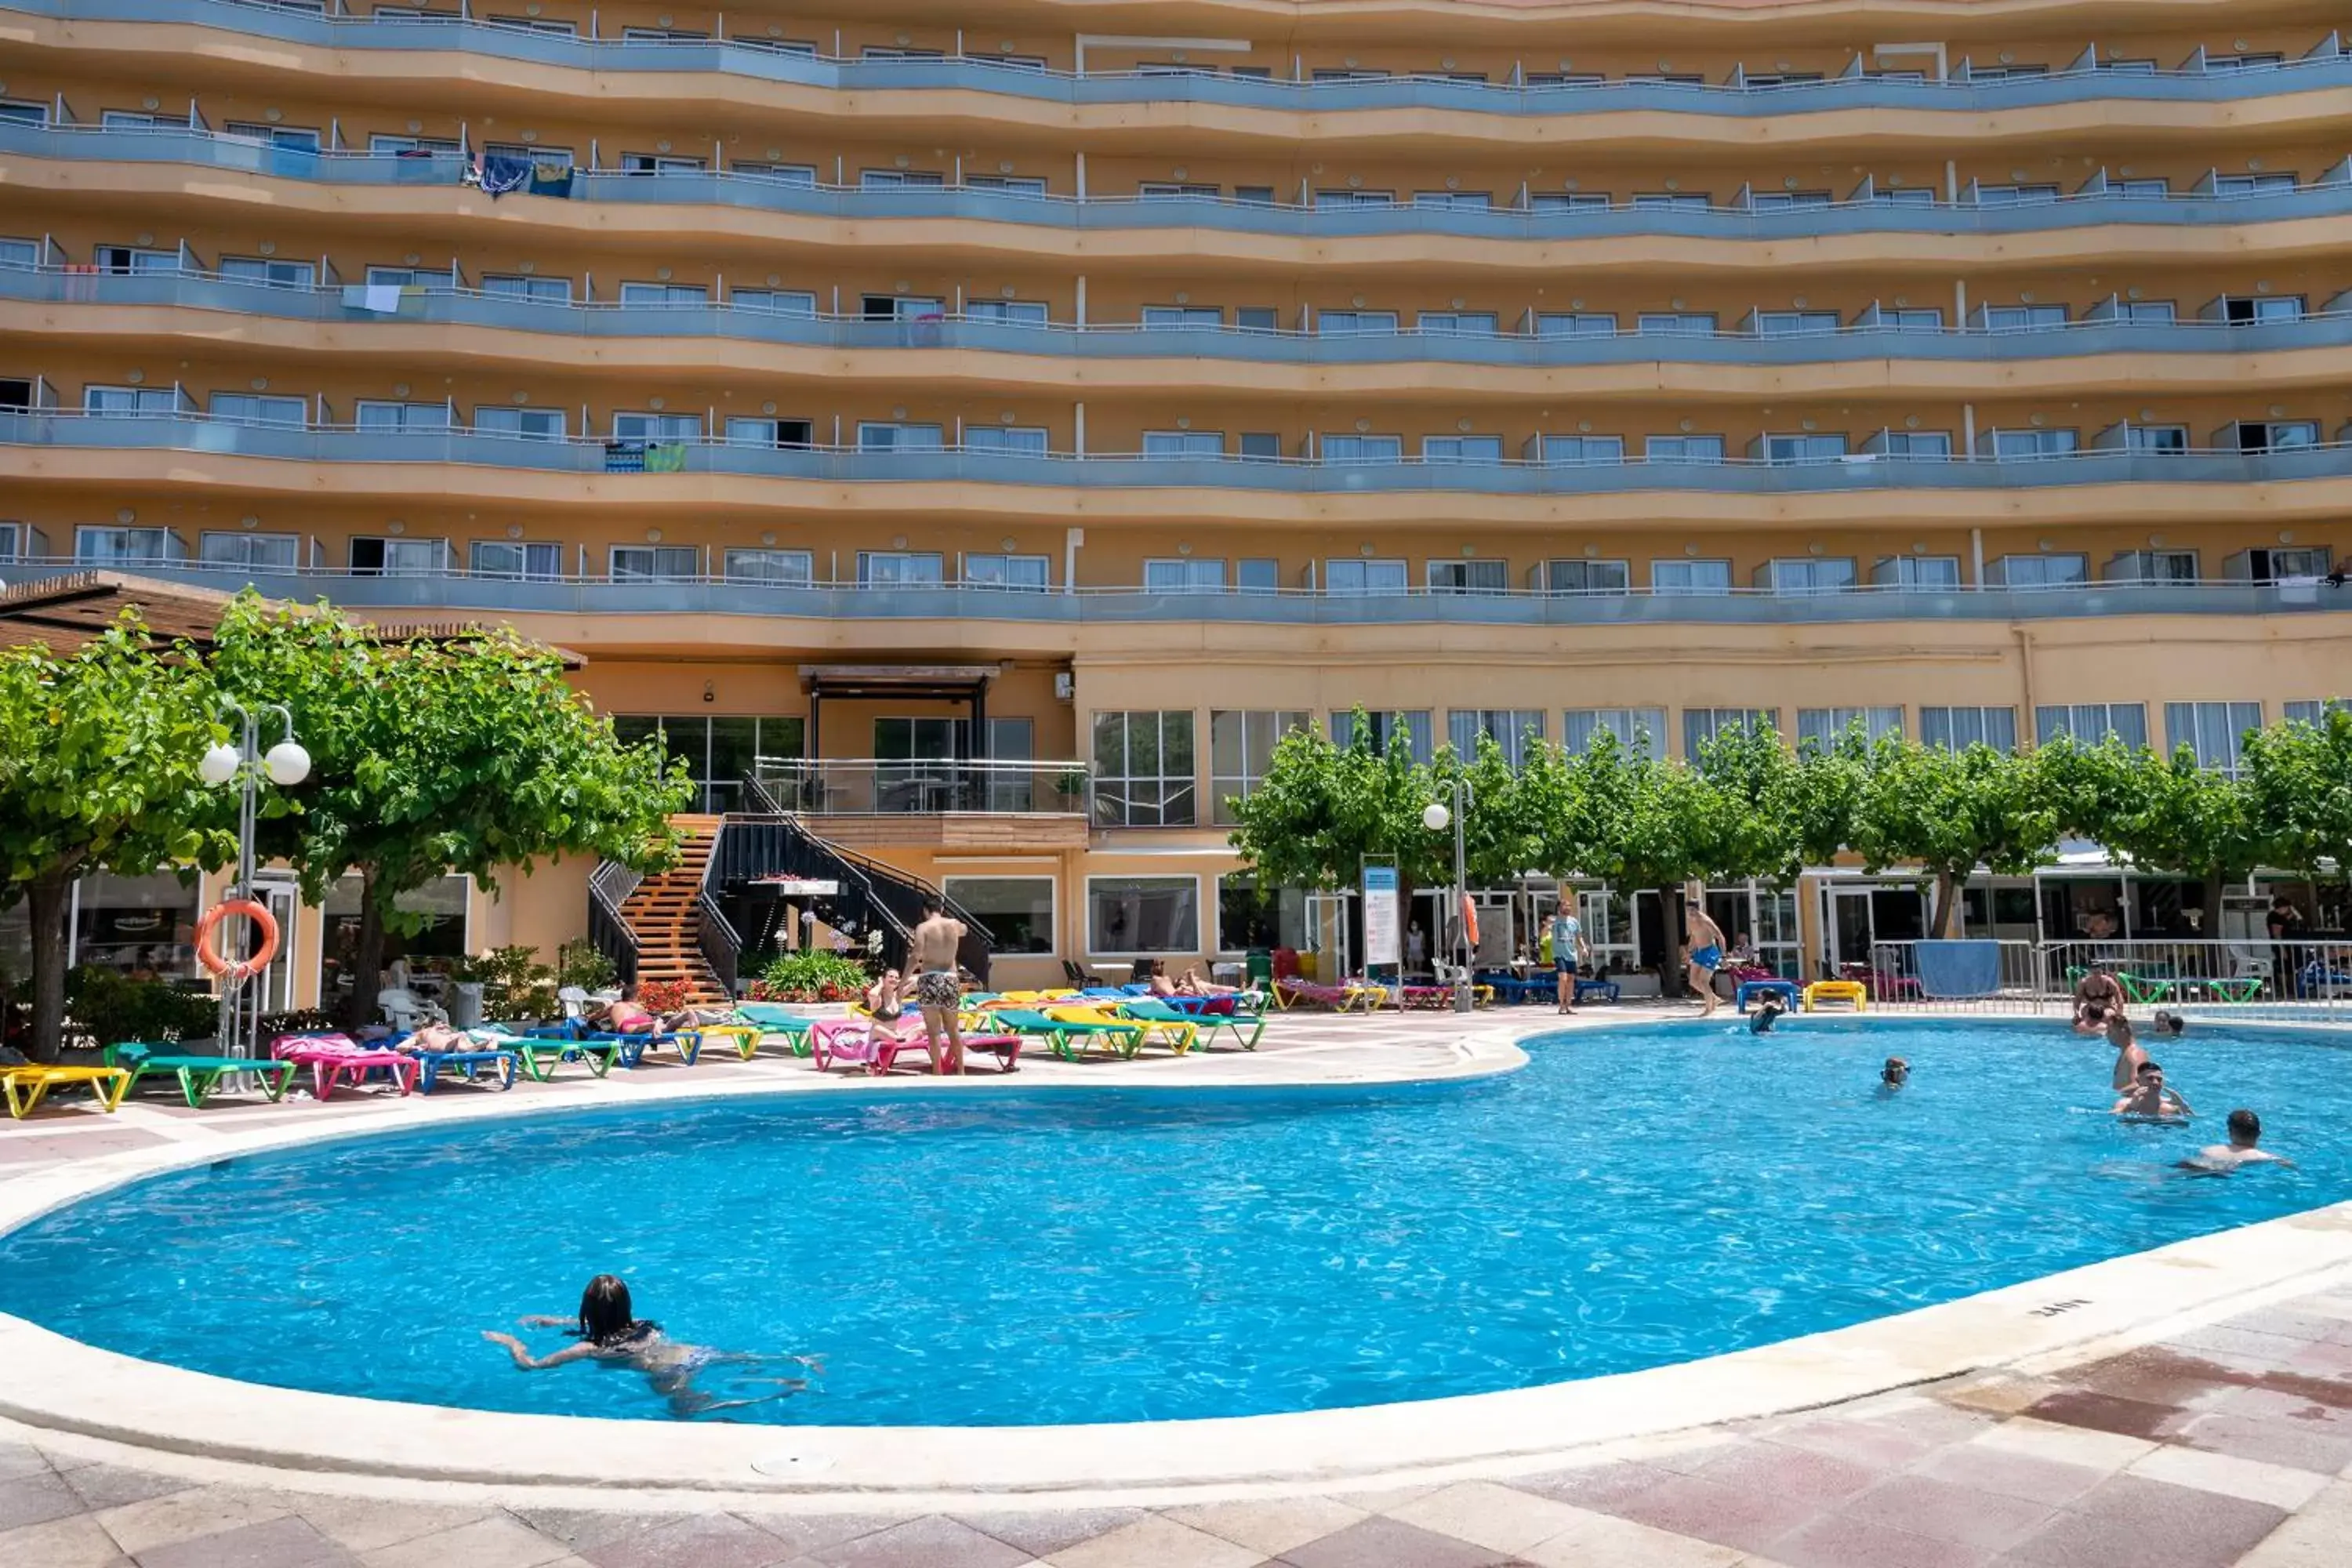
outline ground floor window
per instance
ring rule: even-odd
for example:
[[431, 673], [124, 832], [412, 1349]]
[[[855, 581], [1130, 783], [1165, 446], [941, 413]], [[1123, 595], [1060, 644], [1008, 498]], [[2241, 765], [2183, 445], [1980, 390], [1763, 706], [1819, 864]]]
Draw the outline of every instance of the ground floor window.
[[1261, 889], [1254, 876], [1229, 875], [1218, 878], [1218, 932], [1216, 952], [1239, 952], [1253, 949], [1303, 948], [1308, 945], [1306, 891], [1296, 888]]
[[625, 743], [634, 744], [658, 733], [671, 754], [686, 761], [701, 795], [697, 809], [712, 812], [744, 809], [740, 797], [741, 781], [753, 773], [758, 757], [798, 758], [803, 752], [804, 720], [799, 717], [740, 717], [694, 714], [667, 716], [622, 715], [614, 719], [616, 736]]
[[[399, 910], [423, 918], [423, 927], [411, 934], [386, 932], [384, 963], [405, 959], [413, 973], [431, 972], [468, 952], [467, 912], [469, 879], [462, 876], [445, 876], [398, 896], [394, 902]], [[325, 920], [320, 994], [323, 1004], [351, 994], [351, 967], [356, 956], [360, 931], [362, 881], [357, 876], [345, 876], [330, 890], [323, 910]]]
[[136, 978], [170, 980], [194, 977], [194, 929], [197, 916], [198, 889], [169, 871], [133, 877], [100, 871], [80, 879], [74, 897], [72, 963], [112, 968]]
[[1189, 877], [1094, 877], [1087, 880], [1088, 944], [1091, 953], [1106, 955], [1138, 954], [1190, 954], [1201, 952], [1197, 878]]
[[948, 877], [941, 883], [947, 896], [966, 910], [991, 932], [995, 954], [1051, 954], [1055, 950], [1055, 882], [1051, 877]]

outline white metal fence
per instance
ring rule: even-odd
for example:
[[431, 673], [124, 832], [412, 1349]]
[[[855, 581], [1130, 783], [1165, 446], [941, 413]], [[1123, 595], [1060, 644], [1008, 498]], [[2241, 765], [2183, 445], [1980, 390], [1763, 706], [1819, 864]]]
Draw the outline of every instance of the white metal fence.
[[[2352, 942], [2316, 939], [2170, 940], [2082, 939], [2048, 942], [1991, 942], [1948, 944], [1894, 942], [1874, 943], [1869, 965], [1846, 964], [1844, 975], [1868, 984], [1873, 1006], [2038, 1014], [2067, 1012], [2078, 983], [2096, 966], [2113, 973], [2134, 1013], [2175, 1009], [2221, 1016], [2325, 1021], [2352, 1021]], [[1962, 945], [1977, 952], [1954, 953]]]

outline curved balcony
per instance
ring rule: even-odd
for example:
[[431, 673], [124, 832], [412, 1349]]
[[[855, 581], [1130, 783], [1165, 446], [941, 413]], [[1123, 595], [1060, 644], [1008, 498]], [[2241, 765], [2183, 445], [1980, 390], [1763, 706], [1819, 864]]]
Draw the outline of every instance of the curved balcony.
[[[1910, 81], [1853, 72], [1824, 80], [1762, 85], [1615, 80], [1543, 84], [1466, 81], [1437, 76], [1300, 81], [1201, 72], [1071, 72], [973, 58], [857, 59], [830, 58], [761, 34], [708, 39], [610, 39], [547, 33], [451, 16], [428, 18], [329, 16], [258, 0], [9, 0], [1, 10], [78, 26], [59, 46], [151, 53], [154, 26], [194, 26], [319, 52], [284, 59], [289, 74], [400, 86], [404, 79], [377, 59], [355, 72], [345, 53], [414, 58], [419, 85], [447, 79], [441, 57], [457, 57], [476, 82], [488, 64], [510, 67], [511, 85], [611, 104], [699, 91], [751, 108], [880, 126], [944, 119], [1101, 135], [1123, 131], [1144, 136], [1173, 127], [1318, 143], [1386, 135], [1506, 145], [1558, 145], [1559, 133], [1541, 122], [1574, 119], [1578, 143], [1664, 134], [1712, 144], [1748, 141], [1758, 121], [1798, 121], [1773, 128], [1780, 146], [1866, 135], [1899, 140], [2011, 142], [2078, 128], [2222, 135], [2245, 120], [2232, 106], [2352, 86], [2352, 68], [2331, 34], [2302, 58], [2259, 68], [2206, 69], [2199, 58], [2178, 68], [2127, 72], [2085, 64], [2040, 76]], [[679, 75], [709, 80], [706, 88], [650, 79]], [[2316, 103], [2311, 113], [2339, 119], [2340, 106]], [[125, 29], [118, 46], [94, 23]], [[549, 70], [604, 80], [550, 79]]]
[[[240, 326], [235, 342], [257, 353], [380, 353], [410, 368], [434, 354], [586, 373], [748, 372], [852, 383], [970, 382], [1079, 394], [1213, 389], [1261, 397], [1330, 393], [1332, 369], [1391, 372], [1349, 379], [1349, 396], [1430, 393], [1497, 398], [1549, 394], [1733, 399], [1760, 395], [2019, 395], [2041, 390], [2125, 385], [2173, 392], [2339, 382], [2352, 339], [2352, 293], [2298, 321], [2259, 323], [2085, 320], [2023, 329], [1927, 329], [1862, 323], [1830, 331], [1587, 333], [1402, 331], [1331, 333], [1202, 325], [1020, 323], [955, 316], [893, 321], [730, 304], [657, 305], [537, 300], [457, 287], [404, 290], [394, 310], [370, 310], [364, 287], [293, 288], [196, 271], [96, 273], [55, 266], [0, 268], [0, 331], [88, 339], [183, 335], [222, 349], [219, 323], [188, 316], [225, 314], [297, 325], [280, 336]], [[63, 310], [7, 311], [6, 301]], [[612, 343], [635, 344], [641, 352], [614, 355]]]
[[[668, 208], [713, 208], [797, 219], [795, 226], [731, 226], [715, 216], [696, 217], [703, 240], [959, 250], [1021, 250], [1064, 258], [1225, 259], [1326, 266], [1444, 263], [1552, 270], [1563, 265], [1786, 267], [1790, 254], [1762, 242], [1802, 241], [1813, 265], [2032, 266], [2078, 255], [2105, 264], [2169, 254], [2196, 258], [2340, 250], [2346, 238], [2339, 220], [2352, 214], [2352, 158], [2293, 191], [2145, 196], [2098, 190], [2029, 204], [1844, 202], [1802, 208], [1664, 208], [1630, 203], [1592, 209], [1475, 208], [1420, 205], [1300, 205], [1201, 197], [1038, 195], [958, 186], [865, 188], [802, 184], [760, 174], [574, 172], [563, 196], [510, 194], [495, 208], [500, 223], [538, 223], [619, 239], [674, 238], [684, 218]], [[191, 166], [326, 187], [440, 199], [341, 204], [344, 213], [404, 219], [489, 215], [495, 201], [464, 187], [473, 161], [463, 153], [310, 153], [195, 130], [0, 124], [0, 155], [55, 161], [57, 172], [11, 171], [13, 184], [161, 203], [189, 198], [214, 211], [223, 193], [208, 181], [163, 188], [134, 177], [141, 167]], [[80, 168], [106, 168], [111, 184], [76, 178]], [[621, 216], [628, 208], [654, 209], [634, 224]], [[2275, 243], [2260, 230], [2267, 225], [2286, 231]]]
[[[1305, 589], [1171, 593], [1144, 591], [1131, 584], [1083, 586], [1075, 591], [1023, 591], [970, 585], [751, 583], [709, 577], [633, 580], [583, 575], [530, 579], [462, 573], [385, 576], [313, 569], [269, 572], [182, 560], [113, 563], [111, 568], [228, 593], [249, 584], [270, 597], [434, 614], [570, 616], [590, 617], [729, 615], [772, 619], [1072, 626], [1202, 622], [1269, 626], [1621, 626], [1674, 624], [1771, 626], [1898, 621], [1989, 622], [2060, 620], [2146, 615], [2238, 617], [2352, 612], [2352, 591], [2317, 584], [2207, 583], [2158, 585], [2093, 583], [2050, 589], [1979, 588], [1937, 591], [1864, 587], [1844, 592], [1783, 595], [1744, 589], [1698, 595], [1637, 591], [1612, 594], [1391, 592], [1356, 595]], [[26, 582], [89, 571], [91, 564], [61, 559], [12, 563], [10, 580]]]

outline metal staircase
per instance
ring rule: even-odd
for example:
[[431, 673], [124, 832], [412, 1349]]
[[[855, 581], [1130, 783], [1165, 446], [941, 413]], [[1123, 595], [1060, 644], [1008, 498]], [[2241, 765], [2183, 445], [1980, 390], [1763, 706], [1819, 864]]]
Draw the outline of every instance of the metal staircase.
[[[706, 959], [699, 925], [707, 875], [722, 827], [722, 818], [708, 816], [677, 816], [669, 819], [680, 837], [679, 858], [669, 868], [623, 887], [619, 879], [603, 875], [614, 867], [599, 867], [602, 888], [592, 879], [592, 916], [601, 898], [626, 942], [631, 962], [624, 963], [612, 951], [625, 984], [683, 983], [690, 1005], [723, 1005], [730, 997], [730, 986]], [[600, 922], [592, 920], [592, 937]]]

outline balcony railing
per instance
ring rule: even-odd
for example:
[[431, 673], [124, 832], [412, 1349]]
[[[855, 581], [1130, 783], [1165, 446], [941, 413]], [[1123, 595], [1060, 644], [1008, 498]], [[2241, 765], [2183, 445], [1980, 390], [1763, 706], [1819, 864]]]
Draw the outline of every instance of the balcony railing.
[[99, 274], [54, 264], [41, 268], [0, 267], [0, 299], [47, 304], [173, 307], [352, 327], [386, 321], [582, 337], [767, 342], [833, 350], [963, 350], [1083, 361], [1174, 357], [1318, 365], [1430, 363], [1532, 368], [1660, 363], [1756, 365], [1894, 360], [2008, 363], [2116, 353], [2245, 353], [2352, 346], [2352, 314], [2344, 294], [2292, 321], [2237, 322], [2201, 319], [2162, 321], [2084, 319], [2019, 328], [1910, 327], [1857, 322], [1820, 330], [1754, 331], [1727, 327], [1711, 335], [1623, 327], [1609, 332], [1413, 331], [1325, 332], [1209, 324], [1015, 323], [950, 313], [913, 320], [876, 321], [858, 314], [795, 313], [730, 303], [668, 304], [535, 300], [462, 288], [407, 289], [389, 314], [349, 302], [350, 288], [289, 288], [198, 270]]
[[[1089, 584], [1072, 591], [1027, 591], [956, 584], [756, 583], [700, 575], [640, 579], [583, 574], [528, 579], [459, 572], [390, 575], [319, 569], [259, 569], [192, 560], [89, 562], [23, 560], [0, 563], [0, 577], [12, 584], [69, 575], [95, 565], [224, 592], [250, 584], [268, 596], [304, 601], [323, 597], [352, 607], [481, 616], [520, 613], [597, 616], [718, 614], [851, 622], [929, 620], [992, 624], [1510, 625], [1795, 625], [1899, 621], [2008, 622], [2142, 615], [2244, 617], [2352, 610], [2352, 592], [2318, 582], [2075, 583], [2042, 588], [1956, 587], [1929, 590], [1865, 585], [1844, 591], [1782, 595], [1742, 586], [1702, 594], [1637, 589], [1612, 593], [1388, 591], [1352, 593], [1309, 589], [1164, 592], [1127, 584]], [[1054, 770], [1061, 764], [1023, 763], [1024, 768]]]
[[1086, 816], [1090, 809], [1090, 773], [1086, 763], [1074, 761], [940, 759], [761, 759], [755, 775], [777, 809], [813, 816], [940, 816], [964, 814]]
[[[1913, 205], [1865, 199], [1760, 210], [1745, 204], [1670, 208], [1629, 202], [1575, 209], [1351, 204], [1307, 205], [1207, 196], [1109, 195], [1081, 197], [945, 185], [867, 187], [802, 183], [759, 173], [575, 171], [566, 184], [568, 199], [670, 205], [712, 205], [845, 222], [932, 218], [995, 223], [1064, 232], [1207, 230], [1306, 239], [1412, 236], [1469, 239], [1538, 240], [1641, 237], [1743, 240], [1815, 239], [1834, 235], [2007, 236], [2097, 226], [2145, 227], [2234, 226], [2352, 214], [2352, 160], [2293, 190], [2138, 195], [2102, 188], [2013, 205], [1938, 201]], [[344, 187], [454, 186], [462, 183], [474, 160], [465, 153], [383, 153], [284, 148], [198, 129], [34, 125], [0, 121], [0, 153], [46, 158], [183, 164]]]
[[0, 447], [169, 451], [310, 463], [438, 464], [577, 475], [625, 474], [647, 486], [677, 476], [719, 475], [841, 483], [941, 483], [1088, 489], [1192, 489], [1318, 495], [1432, 493], [1535, 497], [1667, 491], [1771, 496], [1886, 491], [1981, 491], [2115, 484], [2195, 485], [2281, 483], [2352, 477], [2352, 437], [2260, 452], [2228, 447], [2164, 451], [2097, 447], [2049, 455], [1942, 457], [1856, 453], [1809, 458], [1614, 459], [1346, 459], [1005, 451], [974, 447], [878, 449], [738, 442], [540, 438], [453, 429], [406, 430], [265, 423], [181, 413], [133, 414], [0, 411]]
[[2342, 84], [2352, 79], [2332, 34], [2303, 58], [2255, 68], [2208, 69], [2199, 61], [2177, 68], [2118, 71], [2086, 63], [2044, 75], [1979, 80], [1903, 80], [1855, 72], [1819, 81], [1765, 84], [1605, 81], [1541, 84], [1467, 81], [1435, 76], [1299, 81], [1193, 72], [1068, 72], [975, 58], [841, 59], [761, 37], [626, 41], [553, 35], [444, 14], [423, 18], [313, 15], [293, 5], [220, 0], [8, 0], [0, 9], [28, 15], [163, 25], [195, 23], [282, 42], [348, 49], [467, 52], [603, 72], [709, 70], [754, 79], [856, 91], [955, 88], [1058, 105], [1177, 102], [1309, 111], [1429, 107], [1501, 116], [1664, 109], [1741, 118], [1868, 106], [1906, 110], [2001, 110], [2090, 100], [2224, 102]]

